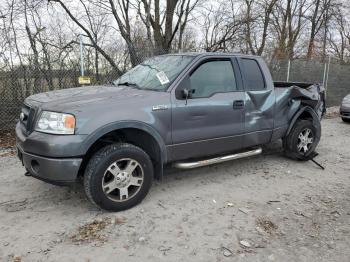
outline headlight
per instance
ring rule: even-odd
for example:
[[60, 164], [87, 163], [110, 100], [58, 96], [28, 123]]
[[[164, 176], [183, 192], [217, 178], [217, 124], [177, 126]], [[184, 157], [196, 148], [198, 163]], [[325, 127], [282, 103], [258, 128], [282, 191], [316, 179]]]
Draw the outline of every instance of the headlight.
[[350, 98], [344, 98], [342, 102], [343, 105], [350, 105]]
[[46, 111], [43, 111], [40, 116], [39, 120], [37, 122], [35, 130], [38, 131], [46, 133], [55, 134], [74, 134], [75, 124], [75, 118], [73, 115], [69, 114]]

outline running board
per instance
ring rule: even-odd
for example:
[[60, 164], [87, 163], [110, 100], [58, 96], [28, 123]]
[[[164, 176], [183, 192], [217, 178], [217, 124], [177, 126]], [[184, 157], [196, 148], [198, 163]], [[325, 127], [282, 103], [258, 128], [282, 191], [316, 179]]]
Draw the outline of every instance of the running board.
[[174, 164], [174, 167], [181, 169], [190, 169], [215, 164], [224, 162], [237, 159], [248, 157], [260, 154], [262, 153], [262, 148], [258, 148], [253, 150], [240, 153], [232, 154], [224, 156], [214, 158], [210, 159], [197, 161], [191, 162], [179, 162]]

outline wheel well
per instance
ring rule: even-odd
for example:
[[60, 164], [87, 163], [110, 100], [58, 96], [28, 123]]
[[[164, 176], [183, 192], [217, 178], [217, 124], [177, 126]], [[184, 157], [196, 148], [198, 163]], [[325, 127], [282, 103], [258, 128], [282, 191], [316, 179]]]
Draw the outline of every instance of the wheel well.
[[287, 136], [290, 132], [292, 128], [296, 123], [299, 120], [308, 120], [313, 122], [313, 124], [317, 124], [317, 116], [315, 116], [311, 110], [313, 109], [305, 108], [300, 114], [298, 113], [295, 115], [291, 122], [287, 131], [285, 135]]
[[87, 152], [84, 156], [79, 172], [79, 176], [83, 177], [86, 166], [93, 155], [99, 150], [107, 145], [120, 142], [129, 143], [139, 147], [145, 151], [150, 157], [152, 161], [155, 172], [155, 178], [161, 179], [162, 173], [162, 165], [161, 150], [160, 146], [156, 140], [152, 135], [145, 131], [135, 128], [126, 128], [112, 131], [104, 135], [94, 142], [90, 147]]
[[311, 120], [313, 119], [313, 117], [311, 113], [306, 110], [304, 110], [300, 115], [298, 118], [298, 119]]

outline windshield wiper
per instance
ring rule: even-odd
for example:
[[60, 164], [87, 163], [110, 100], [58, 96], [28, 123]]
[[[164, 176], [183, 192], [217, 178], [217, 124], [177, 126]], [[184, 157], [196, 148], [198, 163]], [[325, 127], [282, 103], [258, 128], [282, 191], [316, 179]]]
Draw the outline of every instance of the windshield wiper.
[[141, 88], [138, 84], [130, 82], [121, 82], [123, 83], [118, 83], [117, 86], [122, 86], [123, 85], [128, 86], [132, 86], [138, 89], [142, 89]]

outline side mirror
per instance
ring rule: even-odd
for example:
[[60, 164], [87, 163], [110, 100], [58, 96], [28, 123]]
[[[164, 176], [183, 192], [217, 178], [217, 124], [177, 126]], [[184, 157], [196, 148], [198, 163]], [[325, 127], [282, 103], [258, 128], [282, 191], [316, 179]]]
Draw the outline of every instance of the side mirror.
[[180, 100], [186, 100], [186, 106], [187, 104], [187, 100], [190, 98], [192, 98], [192, 94], [196, 91], [193, 89], [191, 89], [191, 86], [190, 77], [187, 75], [181, 82], [177, 87], [175, 91], [176, 98]]
[[189, 90], [186, 88], [182, 90], [182, 97], [186, 99], [188, 99], [190, 91], [189, 93]]
[[187, 106], [187, 102], [188, 98], [192, 98], [193, 93], [195, 93], [195, 89], [190, 89], [184, 88], [182, 91], [182, 97], [186, 100], [186, 104]]
[[182, 96], [184, 99], [188, 98], [192, 98], [192, 96], [195, 92], [195, 89], [188, 89], [186, 88], [182, 90]]
[[191, 85], [189, 76], [185, 76], [185, 78], [181, 81], [177, 87], [175, 92], [176, 96], [176, 98], [182, 100], [180, 99], [185, 99], [188, 94], [185, 90], [184, 92], [185, 89], [189, 90], [191, 89]]

